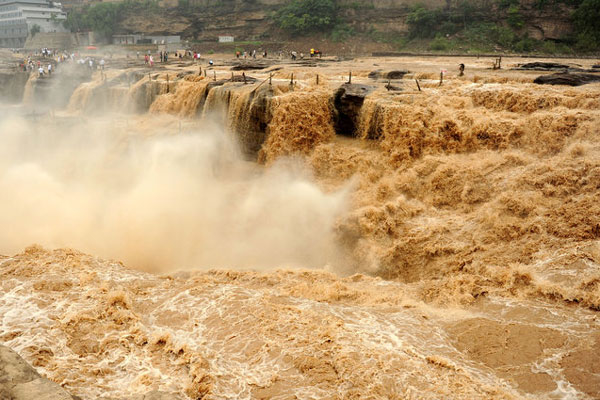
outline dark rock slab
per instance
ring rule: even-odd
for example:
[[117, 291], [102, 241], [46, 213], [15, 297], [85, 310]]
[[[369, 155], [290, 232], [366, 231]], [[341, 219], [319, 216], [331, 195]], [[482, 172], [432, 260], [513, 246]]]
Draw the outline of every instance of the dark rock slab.
[[257, 81], [257, 79], [248, 75], [244, 76], [240, 74], [241, 75], [234, 75], [232, 79], [228, 80], [231, 82], [238, 82], [253, 83]]
[[231, 70], [234, 71], [259, 70], [262, 70], [271, 66], [273, 64], [269, 64], [260, 62], [240, 62], [233, 65], [232, 64]]
[[376, 70], [369, 73], [368, 77], [372, 79], [402, 79], [405, 75], [409, 73], [409, 71], [405, 70], [396, 70], [386, 71], [380, 70]]
[[336, 134], [353, 137], [357, 136], [357, 130], [360, 113], [365, 97], [374, 90], [375, 87], [361, 84], [350, 84], [346, 83], [336, 90], [334, 97], [334, 126]]
[[546, 71], [563, 71], [572, 68], [568, 65], [551, 62], [532, 62], [517, 66], [514, 70], [523, 70]]
[[236, 113], [236, 118], [231, 122], [236, 134], [240, 147], [244, 154], [249, 159], [255, 159], [267, 137], [267, 127], [272, 118], [272, 107], [269, 106], [274, 93], [273, 87], [267, 84], [263, 84], [258, 86], [250, 92], [249, 96], [245, 97], [240, 112]]
[[388, 91], [402, 91], [403, 89], [401, 87], [389, 84], [386, 84], [385, 87]]
[[600, 74], [580, 73], [554, 73], [556, 74], [544, 75], [540, 76], [535, 79], [533, 83], [539, 84], [562, 85], [579, 86], [595, 82], [600, 82]]
[[0, 72], [0, 81], [1, 93], [3, 100], [12, 103], [19, 103], [22, 101], [25, 87], [29, 77], [29, 73], [20, 71], [16, 71]]

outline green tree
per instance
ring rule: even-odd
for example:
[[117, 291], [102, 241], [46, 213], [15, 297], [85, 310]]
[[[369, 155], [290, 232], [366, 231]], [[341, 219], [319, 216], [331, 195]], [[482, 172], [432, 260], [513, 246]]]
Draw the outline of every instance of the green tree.
[[573, 14], [572, 17], [576, 33], [577, 46], [580, 50], [589, 51], [600, 48], [600, 0], [584, 0]]
[[524, 20], [522, 14], [521, 16], [520, 10], [518, 5], [511, 5], [508, 10], [508, 16], [507, 20], [509, 25], [516, 29], [518, 29], [522, 28], [524, 24]]
[[30, 28], [30, 33], [32, 38], [33, 37], [38, 33], [42, 30], [41, 29], [39, 25], [35, 24]]
[[108, 38], [110, 38], [114, 33], [118, 25], [122, 18], [122, 11], [124, 7], [122, 3], [100, 3], [90, 7], [84, 18], [85, 25], [86, 25], [92, 30], [99, 33]]
[[424, 38], [433, 37], [435, 34], [439, 25], [443, 18], [441, 10], [429, 10], [422, 5], [415, 5], [407, 16], [406, 22], [409, 26], [410, 37], [419, 37]]
[[476, 8], [473, 4], [467, 1], [461, 1], [458, 5], [458, 12], [462, 19], [464, 29], [467, 29], [467, 22], [472, 21], [473, 19]]
[[63, 23], [64, 26], [72, 32], [77, 32], [82, 30], [89, 29], [86, 24], [84, 20], [85, 15], [82, 11], [74, 9], [67, 14], [67, 18]]
[[276, 13], [275, 18], [280, 28], [292, 33], [307, 33], [311, 31], [322, 31], [330, 29], [337, 23], [337, 6], [333, 0], [293, 0], [288, 4]]

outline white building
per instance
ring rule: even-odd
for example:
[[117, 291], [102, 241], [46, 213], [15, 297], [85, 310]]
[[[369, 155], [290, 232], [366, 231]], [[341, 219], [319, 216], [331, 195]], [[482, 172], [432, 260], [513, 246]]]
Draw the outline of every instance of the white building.
[[35, 25], [39, 26], [39, 32], [68, 32], [63, 23], [66, 19], [66, 13], [62, 11], [61, 4], [46, 0], [0, 0], [0, 47], [5, 47], [20, 48], [24, 46], [27, 37], [31, 30]]
[[155, 35], [133, 34], [126, 34], [122, 35], [112, 35], [112, 43], [121, 45], [126, 44], [156, 44], [160, 45], [173, 44], [179, 44], [181, 40], [179, 35]]
[[232, 36], [219, 36], [218, 38], [218, 42], [221, 43], [227, 43], [234, 42], [234, 37]]

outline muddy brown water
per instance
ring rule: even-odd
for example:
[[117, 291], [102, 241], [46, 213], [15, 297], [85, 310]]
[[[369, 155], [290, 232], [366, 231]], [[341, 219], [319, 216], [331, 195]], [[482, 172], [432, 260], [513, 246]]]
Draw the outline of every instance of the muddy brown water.
[[[199, 77], [198, 66], [168, 69], [132, 82], [122, 70], [108, 70], [106, 80], [97, 74], [74, 90], [67, 107], [32, 119], [4, 113], [0, 125], [0, 227], [0, 340], [17, 351], [38, 370], [82, 398], [117, 397], [159, 389], [196, 399], [244, 398], [589, 399], [599, 397], [600, 303], [600, 83], [572, 88], [533, 85], [536, 72], [508, 70], [525, 59], [503, 59], [505, 70], [493, 71], [491, 59], [466, 59], [466, 75], [459, 78], [456, 58], [434, 58], [369, 58], [311, 66], [285, 63], [274, 71], [252, 71], [257, 83], [227, 82], [232, 73], [226, 65]], [[351, 70], [353, 83], [373, 86], [358, 111], [355, 138], [335, 134], [332, 95], [348, 78]], [[410, 71], [392, 84], [403, 90], [387, 91], [387, 81], [367, 78], [373, 69]], [[560, 60], [585, 68], [594, 60]], [[26, 90], [26, 102], [36, 93], [34, 80]], [[447, 71], [440, 86], [439, 71]]]

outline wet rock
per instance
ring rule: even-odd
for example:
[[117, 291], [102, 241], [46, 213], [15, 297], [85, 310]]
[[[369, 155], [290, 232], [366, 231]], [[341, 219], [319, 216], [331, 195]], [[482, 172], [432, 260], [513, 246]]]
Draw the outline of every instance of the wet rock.
[[24, 92], [25, 86], [29, 77], [29, 73], [20, 71], [13, 72], [11, 71], [9, 72], [0, 72], [0, 87], [2, 87], [2, 91], [3, 99], [8, 102], [13, 103], [18, 103], [22, 101]]
[[183, 78], [188, 75], [194, 74], [194, 72], [190, 71], [184, 71], [179, 73], [175, 76], [179, 79]]
[[248, 75], [245, 76], [245, 79], [243, 75], [234, 75], [232, 79], [229, 80], [233, 82], [238, 82], [253, 83], [257, 81], [257, 79]]
[[72, 400], [75, 399], [59, 385], [41, 376], [15, 352], [7, 347], [0, 345], [0, 399], [15, 400]]
[[12, 395], [14, 400], [29, 400], [33, 399], [38, 400], [73, 400], [73, 398], [70, 394], [57, 384], [45, 378], [39, 378], [32, 381], [16, 385], [12, 390]]
[[594, 65], [593, 64], [592, 69], [599, 69], [600, 71], [600, 64], [596, 65]]
[[402, 91], [402, 88], [398, 86], [392, 85], [389, 83], [385, 85], [385, 88], [389, 91]]
[[360, 112], [365, 98], [375, 87], [359, 84], [344, 84], [334, 93], [334, 126], [336, 134], [354, 137], [357, 135], [357, 128]]
[[266, 68], [271, 66], [271, 64], [264, 63], [260, 62], [240, 62], [235, 64], [231, 67], [232, 72], [233, 71], [258, 70], [262, 70]]
[[539, 84], [562, 85], [579, 86], [595, 82], [600, 82], [600, 74], [580, 73], [557, 73], [549, 75], [544, 75], [537, 77], [534, 81], [534, 83]]
[[253, 90], [239, 105], [242, 109], [236, 111], [236, 118], [231, 122], [234, 128], [241, 148], [245, 155], [252, 159], [256, 157], [267, 137], [267, 127], [272, 118], [272, 111], [270, 104], [274, 91], [270, 85], [266, 84]]
[[33, 106], [38, 110], [46, 110], [50, 108], [61, 108], [66, 106], [75, 90], [83, 83], [91, 80], [92, 74], [88, 68], [83, 68], [79, 66], [66, 66], [49, 76], [47, 75], [42, 78], [35, 79], [32, 83], [32, 95], [30, 99], [33, 103], [29, 104]]
[[409, 71], [405, 70], [396, 70], [386, 71], [380, 70], [376, 70], [369, 73], [368, 77], [372, 79], [402, 79], [405, 75], [409, 73]]
[[570, 68], [570, 66], [565, 64], [561, 64], [552, 62], [532, 62], [517, 66], [514, 70], [524, 70], [547, 71], [563, 71]]

